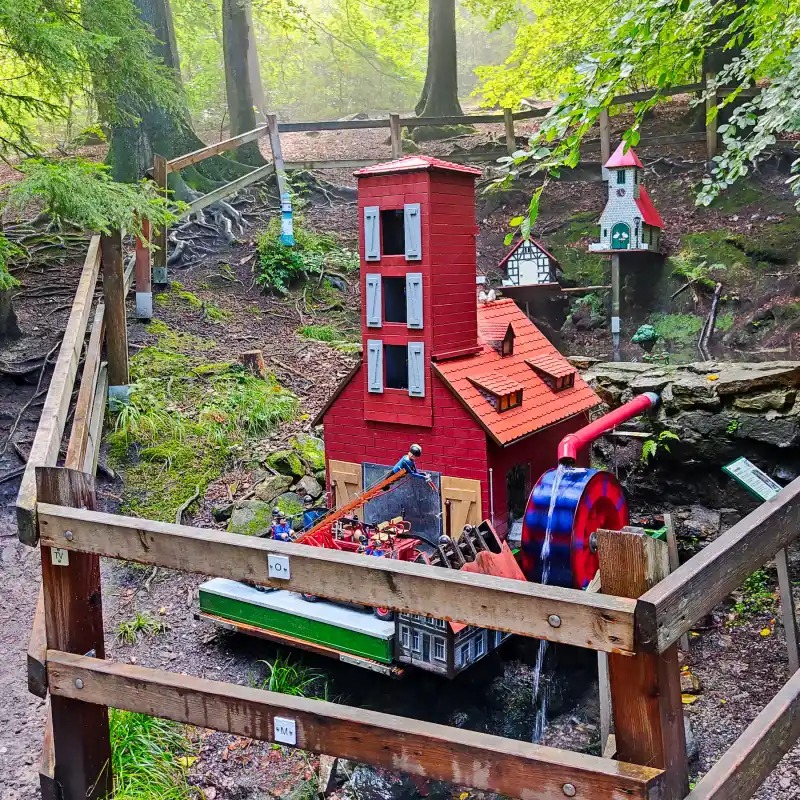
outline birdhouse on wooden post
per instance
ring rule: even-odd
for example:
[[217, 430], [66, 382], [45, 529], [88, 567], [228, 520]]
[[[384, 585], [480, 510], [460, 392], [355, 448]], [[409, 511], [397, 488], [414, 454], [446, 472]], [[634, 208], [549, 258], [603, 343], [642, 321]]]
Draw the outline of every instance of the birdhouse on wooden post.
[[607, 203], [600, 219], [600, 242], [591, 244], [589, 250], [593, 252], [647, 251], [657, 253], [661, 251], [662, 219], [652, 203], [643, 182], [643, 165], [632, 148], [626, 149], [623, 141], [604, 166], [609, 172]]

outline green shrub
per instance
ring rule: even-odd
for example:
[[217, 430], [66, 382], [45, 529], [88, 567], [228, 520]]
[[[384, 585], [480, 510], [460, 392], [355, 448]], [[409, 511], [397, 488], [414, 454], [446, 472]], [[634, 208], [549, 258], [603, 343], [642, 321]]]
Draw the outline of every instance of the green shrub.
[[692, 343], [699, 333], [703, 325], [703, 318], [692, 314], [673, 314], [667, 315], [660, 313], [651, 314], [650, 321], [657, 333], [662, 339], [679, 346], [684, 346]]

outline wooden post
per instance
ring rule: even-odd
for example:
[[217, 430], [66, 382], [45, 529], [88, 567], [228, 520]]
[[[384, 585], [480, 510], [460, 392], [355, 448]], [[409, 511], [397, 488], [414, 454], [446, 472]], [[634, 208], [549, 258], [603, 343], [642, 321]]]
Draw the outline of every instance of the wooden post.
[[620, 316], [620, 256], [612, 253], [611, 261], [612, 299], [611, 327], [613, 346], [614, 360], [618, 361], [619, 357], [621, 321]]
[[142, 219], [142, 237], [136, 236], [135, 255], [136, 316], [138, 320], [152, 320], [153, 302], [151, 272], [151, 251], [149, 246], [151, 238], [150, 221], [146, 219]]
[[601, 171], [601, 175], [602, 179], [607, 181], [609, 178], [609, 173], [605, 166], [611, 155], [610, 126], [610, 122], [608, 109], [606, 108], [600, 112], [599, 121], [600, 145]]
[[[156, 248], [153, 258], [152, 281], [158, 285], [168, 283], [167, 270], [167, 257], [168, 225], [164, 226], [156, 231], [153, 242]], [[160, 193], [167, 196], [169, 166], [165, 157], [155, 154], [153, 158], [153, 178]]]
[[[667, 770], [663, 800], [678, 800], [688, 793], [688, 774], [677, 645], [673, 644], [662, 653], [639, 653], [632, 657], [609, 653], [609, 672], [618, 759]], [[602, 588], [604, 593], [622, 597], [637, 598], [669, 574], [668, 549], [666, 544], [639, 532], [598, 530], [597, 534]]]
[[277, 118], [275, 114], [267, 114], [267, 124], [269, 133], [269, 137], [279, 194], [282, 198], [286, 190], [286, 179], [284, 165], [284, 161], [281, 148]]
[[788, 654], [789, 671], [791, 676], [800, 669], [800, 652], [798, 648], [798, 631], [796, 614], [792, 592], [792, 586], [789, 574], [788, 555], [785, 547], [777, 552], [775, 558], [778, 576], [781, 606], [781, 612], [785, 635]]
[[[716, 114], [710, 120], [708, 115], [717, 109], [717, 94], [715, 93], [706, 98], [706, 135], [707, 157], [707, 168], [711, 169], [713, 165], [713, 158], [716, 156], [718, 148], [718, 137], [717, 132], [718, 122]], [[715, 76], [709, 72], [705, 77], [706, 86]]]
[[129, 383], [127, 333], [125, 299], [124, 272], [121, 231], [117, 230], [108, 236], [103, 236], [101, 241], [103, 282], [105, 301], [105, 321], [107, 333], [106, 340], [107, 344], [109, 385], [113, 393], [114, 387], [125, 386]]
[[504, 108], [503, 111], [504, 116], [505, 132], [507, 143], [507, 151], [510, 156], [517, 150], [513, 112], [511, 108]]
[[399, 114], [395, 113], [389, 113], [392, 160], [402, 158], [403, 152], [402, 139]]
[[[82, 655], [93, 651], [97, 658], [104, 659], [104, 646], [99, 556], [41, 546], [41, 554], [45, 625], [48, 648]], [[63, 800], [92, 800], [111, 796], [112, 789], [111, 753], [107, 707], [52, 695], [51, 700], [55, 781], [61, 786]], [[92, 477], [75, 470], [53, 467], [36, 467], [38, 500], [69, 507], [94, 509], [95, 505], [94, 481]]]
[[[666, 531], [666, 538], [668, 549], [670, 572], [674, 572], [680, 566], [676, 532], [671, 513], [667, 512], [664, 515]], [[688, 634], [683, 634], [680, 639], [679, 644], [680, 650], [687, 654], [689, 653], [689, 639]]]

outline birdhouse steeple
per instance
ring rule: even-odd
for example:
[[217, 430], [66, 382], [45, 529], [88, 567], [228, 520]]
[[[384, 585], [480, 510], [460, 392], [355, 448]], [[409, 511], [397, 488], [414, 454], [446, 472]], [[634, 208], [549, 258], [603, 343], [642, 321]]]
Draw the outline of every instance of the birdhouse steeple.
[[663, 223], [649, 196], [644, 184], [644, 168], [634, 150], [622, 142], [604, 166], [608, 172], [608, 200], [600, 220], [600, 242], [591, 244], [589, 250], [601, 252], [627, 250], [660, 252], [660, 242]]
[[365, 417], [369, 420], [419, 425], [432, 425], [431, 360], [439, 361], [474, 353], [479, 349], [475, 287], [476, 263], [474, 205], [474, 182], [480, 170], [425, 156], [412, 156], [357, 171], [359, 197], [363, 350], [366, 366]]

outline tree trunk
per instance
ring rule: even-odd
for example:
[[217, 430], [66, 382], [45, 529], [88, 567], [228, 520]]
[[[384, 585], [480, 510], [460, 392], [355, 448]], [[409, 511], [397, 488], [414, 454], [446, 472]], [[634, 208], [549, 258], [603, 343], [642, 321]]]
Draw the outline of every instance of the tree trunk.
[[250, 84], [253, 97], [253, 102], [256, 109], [256, 118], [259, 123], [266, 123], [266, 101], [261, 74], [252, 10], [252, 0], [245, 3], [245, 9], [248, 28], [248, 69], [250, 77]]
[[0, 290], [0, 340], [14, 339], [19, 338], [22, 334], [19, 327], [13, 305], [12, 294], [10, 290]]
[[[138, 122], [127, 125], [115, 125], [112, 130], [111, 143], [108, 158], [114, 178], [119, 181], [132, 182], [141, 179], [152, 164], [153, 153], [157, 153], [169, 159], [206, 146], [194, 132], [186, 103], [181, 101], [178, 108], [169, 108], [156, 104], [144, 104], [131, 97], [121, 97], [118, 101]], [[153, 49], [153, 56], [170, 68], [180, 97], [184, 101], [184, 95], [172, 14], [169, 0], [132, 0], [143, 22], [151, 28], [156, 40]], [[195, 167], [186, 168], [181, 174], [170, 174], [169, 185], [177, 199], [188, 199], [190, 195], [187, 184], [198, 191], [206, 192], [225, 182], [248, 172], [249, 168], [228, 158], [217, 157], [208, 159]], [[93, 2], [102, 4], [103, 0], [83, 0], [83, 17], [88, 27], [91, 28]]]
[[456, 26], [455, 19], [455, 0], [429, 0], [429, 43], [426, 79], [423, 94], [417, 107], [418, 116], [459, 116], [463, 114], [458, 98]]
[[[226, 89], [231, 135], [235, 136], [257, 127], [251, 79], [251, 67], [250, 48], [254, 46], [251, 28], [248, 23], [247, 9], [250, 5], [250, 0], [222, 0], [222, 23]], [[255, 167], [265, 163], [256, 141], [245, 144], [235, 150], [235, 158], [239, 161]]]

